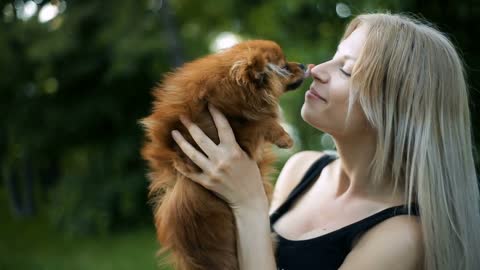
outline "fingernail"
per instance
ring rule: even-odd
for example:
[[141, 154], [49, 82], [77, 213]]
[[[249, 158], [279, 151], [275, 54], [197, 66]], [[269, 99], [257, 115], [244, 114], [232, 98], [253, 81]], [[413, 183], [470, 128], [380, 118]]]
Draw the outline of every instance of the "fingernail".
[[177, 137], [179, 134], [180, 133], [176, 130], [173, 130], [171, 133], [173, 137]]

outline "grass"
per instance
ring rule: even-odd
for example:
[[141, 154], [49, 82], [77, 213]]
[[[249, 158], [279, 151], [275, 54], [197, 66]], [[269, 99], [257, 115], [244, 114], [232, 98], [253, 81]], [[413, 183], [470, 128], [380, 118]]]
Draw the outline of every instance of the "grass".
[[0, 189], [0, 270], [60, 270], [64, 269], [76, 270], [166, 270], [171, 268], [159, 266], [155, 253], [158, 249], [153, 226], [146, 228], [137, 228], [125, 233], [91, 237], [68, 237], [50, 227], [45, 218], [39, 217], [24, 219], [15, 219], [10, 215], [4, 191]]

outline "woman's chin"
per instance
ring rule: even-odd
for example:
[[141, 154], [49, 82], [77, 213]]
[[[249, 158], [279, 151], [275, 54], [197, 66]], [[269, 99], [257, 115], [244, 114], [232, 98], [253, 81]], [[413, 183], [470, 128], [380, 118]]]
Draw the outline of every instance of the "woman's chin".
[[320, 110], [315, 110], [315, 108], [305, 103], [304, 103], [301, 108], [301, 116], [303, 120], [309, 123], [311, 123], [313, 119], [313, 123], [315, 118], [318, 118], [319, 115], [317, 114], [322, 113], [318, 111]]
[[318, 120], [318, 116], [319, 115], [315, 116], [314, 112], [313, 112], [304, 106], [303, 106], [301, 110], [301, 117], [303, 120], [303, 121], [316, 128], [317, 128], [318, 124], [316, 123]]

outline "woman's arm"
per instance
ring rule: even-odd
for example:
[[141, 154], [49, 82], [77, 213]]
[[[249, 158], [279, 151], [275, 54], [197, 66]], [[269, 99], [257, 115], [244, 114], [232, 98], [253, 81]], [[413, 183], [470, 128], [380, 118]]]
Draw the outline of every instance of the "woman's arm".
[[358, 241], [341, 266], [338, 270], [355, 270], [359, 269], [380, 270], [418, 270], [423, 269], [424, 253], [423, 241], [420, 222], [418, 217], [402, 215], [387, 219], [366, 232]]
[[239, 259], [240, 269], [245, 270], [255, 270], [259, 269], [266, 270], [275, 270], [276, 266], [270, 233], [270, 226], [268, 212], [264, 210], [256, 212], [257, 211], [246, 211], [240, 210], [234, 212], [238, 232], [237, 243], [237, 252]]
[[207, 156], [198, 151], [184, 139], [180, 133], [172, 132], [173, 138], [185, 154], [197, 165], [202, 169], [203, 173], [193, 173], [184, 171], [180, 168], [176, 169], [185, 176], [212, 191], [229, 204], [234, 214], [238, 232], [237, 243], [240, 269], [247, 270], [272, 270], [276, 269], [270, 234], [268, 212], [268, 202], [262, 182], [260, 171], [256, 162], [248, 157], [235, 140], [234, 134], [227, 120], [223, 114], [211, 106], [208, 107], [217, 128], [220, 141], [217, 145], [206, 136], [201, 129], [189, 120], [181, 117], [181, 121], [187, 128], [192, 137]]

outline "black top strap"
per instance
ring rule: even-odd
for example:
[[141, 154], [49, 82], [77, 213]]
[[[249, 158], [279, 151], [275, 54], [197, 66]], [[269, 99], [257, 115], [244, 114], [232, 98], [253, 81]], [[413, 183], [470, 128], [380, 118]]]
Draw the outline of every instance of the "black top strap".
[[299, 196], [309, 188], [315, 181], [320, 174], [324, 167], [337, 158], [330, 155], [324, 155], [316, 160], [308, 169], [299, 183], [292, 191], [289, 195], [284, 203], [276, 210], [270, 215], [270, 222], [271, 226], [285, 213], [291, 208], [293, 204]]
[[406, 205], [400, 205], [387, 208], [380, 211], [374, 214], [354, 223], [344, 227], [340, 231], [344, 232], [347, 235], [349, 235], [349, 239], [353, 240], [354, 238], [367, 231], [374, 226], [390, 218], [400, 215], [408, 215], [419, 216], [419, 211], [418, 206], [414, 201], [410, 206]]

